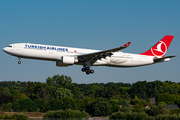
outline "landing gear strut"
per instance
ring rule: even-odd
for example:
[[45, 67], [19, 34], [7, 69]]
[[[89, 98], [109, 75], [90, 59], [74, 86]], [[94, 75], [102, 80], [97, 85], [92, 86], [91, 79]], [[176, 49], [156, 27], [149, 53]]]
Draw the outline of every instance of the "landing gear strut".
[[94, 72], [95, 71], [89, 68], [91, 67], [84, 66], [81, 70], [83, 71], [81, 72], [86, 72], [87, 75], [91, 74], [89, 73], [93, 74]]
[[18, 64], [21, 64], [20, 58], [18, 58], [19, 62], [18, 60]]

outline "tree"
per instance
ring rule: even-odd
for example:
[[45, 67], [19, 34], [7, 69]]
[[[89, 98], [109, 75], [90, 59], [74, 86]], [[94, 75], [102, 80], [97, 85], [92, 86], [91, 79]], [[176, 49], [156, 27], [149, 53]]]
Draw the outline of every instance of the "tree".
[[151, 108], [152, 109], [149, 109], [147, 113], [151, 116], [155, 116], [159, 114], [169, 114], [170, 112], [165, 105], [159, 104], [160, 105], [155, 106], [157, 105], [153, 105]]
[[71, 77], [62, 75], [61, 76], [57, 75], [55, 75], [51, 78], [49, 77], [46, 79], [46, 83], [50, 85], [54, 85], [53, 84], [59, 87], [62, 87], [70, 89], [72, 85], [72, 81]]
[[76, 101], [74, 98], [66, 97], [62, 99], [61, 100], [63, 104], [62, 108], [63, 106], [63, 110], [68, 109], [77, 110], [78, 108]]
[[14, 89], [9, 92], [13, 95], [11, 96], [16, 96], [21, 93], [17, 90], [15, 89]]
[[15, 97], [14, 95], [15, 100], [20, 100], [24, 99], [29, 98], [26, 94], [22, 93], [17, 94]]
[[0, 104], [2, 104], [5, 103], [3, 104], [12, 103], [14, 101], [14, 97], [12, 96], [7, 95], [3, 94], [4, 95], [0, 95]]
[[139, 98], [135, 95], [134, 99], [138, 99]]
[[28, 112], [33, 112], [37, 111], [38, 108], [36, 104], [30, 99], [25, 99], [21, 100], [18, 100], [14, 102], [13, 103], [12, 107], [16, 113], [17, 112], [21, 111]]
[[108, 97], [109, 99], [114, 96], [119, 94], [117, 87], [113, 85], [114, 86], [111, 86], [108, 90]]
[[164, 102], [167, 104], [173, 104], [178, 100], [180, 99], [180, 96], [176, 94], [162, 93], [160, 94], [156, 97], [156, 99], [157, 103]]
[[93, 85], [88, 92], [90, 97], [98, 97], [98, 95], [97, 90], [98, 92], [101, 88], [99, 86], [95, 85]]
[[169, 90], [170, 88], [169, 83], [165, 82], [162, 82], [162, 84], [159, 89], [160, 89], [160, 92], [163, 93], [169, 93], [170, 91]]
[[7, 95], [11, 96], [10, 90], [6, 87], [0, 87], [0, 95]]
[[45, 103], [43, 99], [41, 98], [37, 99], [35, 99], [34, 102], [38, 108], [39, 109], [37, 110], [42, 112], [43, 110], [44, 105], [45, 107]]
[[118, 112], [120, 110], [119, 105], [115, 102], [113, 102], [112, 107], [112, 112]]
[[134, 105], [134, 108], [138, 108], [139, 109], [144, 107], [144, 106], [140, 100], [138, 100], [138, 103]]
[[55, 99], [51, 100], [50, 99], [49, 103], [46, 103], [45, 108], [46, 106], [46, 111], [44, 112], [51, 110], [62, 110], [64, 105], [64, 104], [63, 100]]
[[130, 92], [129, 92], [132, 97], [136, 96], [135, 95], [139, 98], [143, 98], [144, 96], [143, 97], [144, 92], [147, 93], [148, 93], [148, 86], [147, 88], [148, 84], [147, 81], [139, 81], [135, 83], [134, 82], [130, 90]]
[[155, 87], [153, 91], [153, 94], [150, 96], [155, 97], [159, 94], [157, 87]]
[[118, 89], [122, 95], [126, 94], [130, 89], [130, 87], [119, 87], [119, 89]]
[[107, 100], [103, 98], [99, 98], [93, 102], [90, 107], [91, 111], [90, 109], [90, 114], [92, 114], [94, 116], [106, 116], [110, 114], [111, 113], [111, 109], [110, 105], [107, 101]]
[[178, 83], [174, 83], [170, 85], [169, 90], [170, 88], [170, 93], [173, 94], [178, 94], [180, 90], [180, 85]]
[[61, 99], [67, 97], [73, 97], [73, 93], [72, 95], [71, 90], [64, 88], [57, 88], [55, 95], [56, 95], [56, 98]]
[[12, 112], [12, 103], [3, 104], [5, 103], [2, 104], [3, 110], [3, 111], [10, 112]]
[[128, 100], [124, 100], [122, 103], [122, 106], [126, 107], [130, 107], [130, 103], [129, 105], [130, 102]]
[[128, 113], [132, 113], [132, 108], [123, 106], [121, 109], [122, 112]]
[[129, 100], [131, 100], [131, 96], [127, 93], [124, 95], [124, 99], [131, 101]]

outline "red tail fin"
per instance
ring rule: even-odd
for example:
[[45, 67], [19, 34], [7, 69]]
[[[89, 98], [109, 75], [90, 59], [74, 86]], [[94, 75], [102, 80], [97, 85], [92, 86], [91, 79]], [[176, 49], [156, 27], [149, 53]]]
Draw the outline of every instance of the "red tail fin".
[[145, 52], [140, 54], [141, 55], [155, 56], [160, 57], [164, 57], [165, 54], [171, 42], [174, 37], [175, 36], [166, 35], [165, 37], [161, 39], [158, 43], [153, 46], [152, 48]]

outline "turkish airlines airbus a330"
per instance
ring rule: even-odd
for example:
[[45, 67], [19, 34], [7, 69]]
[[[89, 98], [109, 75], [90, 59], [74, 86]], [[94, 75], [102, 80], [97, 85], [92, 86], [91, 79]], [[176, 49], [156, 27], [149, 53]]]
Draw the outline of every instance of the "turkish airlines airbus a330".
[[86, 72], [86, 74], [94, 73], [94, 70], [89, 68], [92, 66], [99, 66], [120, 67], [133, 67], [142, 66], [163, 62], [171, 60], [169, 59], [176, 56], [170, 56], [164, 57], [165, 54], [174, 36], [166, 35], [165, 37], [160, 40], [160, 41], [147, 51], [143, 53], [139, 54], [132, 54], [128, 53], [118, 52], [117, 51], [121, 50], [129, 46], [131, 42], [129, 42], [124, 45], [120, 47], [108, 50], [103, 50], [105, 51], [99, 50], [85, 49], [68, 47], [56, 46], [37, 44], [25, 43], [21, 43], [11, 44], [4, 48], [3, 47], [3, 51], [11, 55], [15, 56], [19, 58], [18, 64], [21, 64], [20, 58], [34, 59], [41, 60], [55, 61], [56, 62], [56, 66], [63, 67], [67, 67], [74, 64], [79, 65], [83, 65], [82, 72]]

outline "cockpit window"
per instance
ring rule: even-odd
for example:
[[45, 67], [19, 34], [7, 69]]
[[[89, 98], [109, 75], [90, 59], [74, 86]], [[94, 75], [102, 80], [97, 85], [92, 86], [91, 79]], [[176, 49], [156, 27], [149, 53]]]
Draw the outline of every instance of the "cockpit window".
[[13, 47], [10, 45], [8, 45], [8, 47]]

